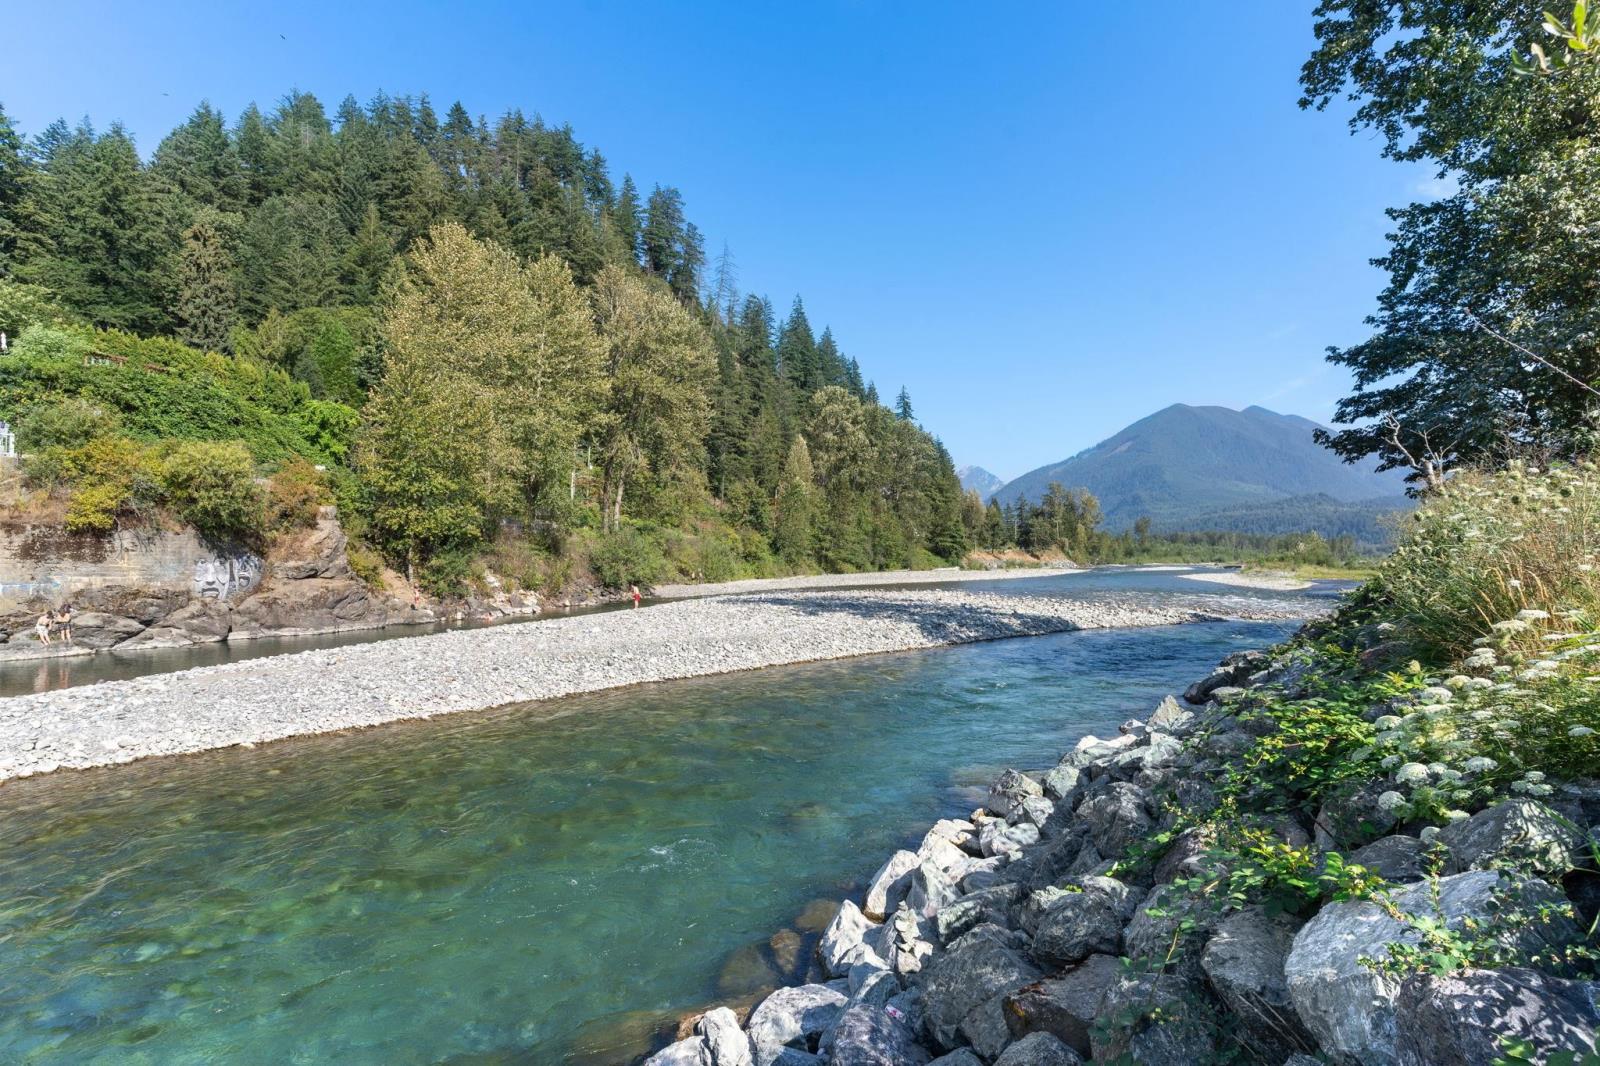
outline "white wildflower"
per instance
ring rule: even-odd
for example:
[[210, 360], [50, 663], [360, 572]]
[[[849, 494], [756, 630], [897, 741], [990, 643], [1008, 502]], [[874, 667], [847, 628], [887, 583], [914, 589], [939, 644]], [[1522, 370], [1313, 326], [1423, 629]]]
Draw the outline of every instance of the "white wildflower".
[[1594, 734], [1595, 730], [1589, 727], [1580, 725], [1574, 725], [1568, 729], [1568, 736], [1573, 738], [1589, 736]]
[[1381, 793], [1377, 799], [1377, 807], [1384, 812], [1395, 812], [1406, 806], [1405, 797], [1399, 792], [1391, 790]]
[[1528, 621], [1546, 620], [1550, 618], [1549, 612], [1543, 610], [1533, 609], [1523, 609], [1517, 613], [1516, 618], [1521, 620]]
[[1426, 783], [1429, 778], [1429, 769], [1425, 764], [1410, 762], [1399, 767], [1395, 774], [1396, 779], [1400, 784], [1414, 785]]
[[1426, 826], [1420, 831], [1419, 836], [1424, 843], [1432, 843], [1438, 836], [1440, 831], [1439, 827], [1433, 826]]
[[1469, 759], [1462, 765], [1465, 772], [1474, 773], [1490, 772], [1498, 768], [1498, 764], [1494, 759], [1482, 756], [1478, 756]]

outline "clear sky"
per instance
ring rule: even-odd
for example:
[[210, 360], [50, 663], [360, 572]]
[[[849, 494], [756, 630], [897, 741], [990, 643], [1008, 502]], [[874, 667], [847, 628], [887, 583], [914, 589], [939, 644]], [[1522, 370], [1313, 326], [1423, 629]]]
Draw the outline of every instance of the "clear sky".
[[944, 439], [955, 458], [1009, 477], [1069, 455], [1170, 402], [1263, 406], [1325, 420], [1349, 379], [1321, 359], [1325, 346], [1359, 341], [1383, 278], [1367, 261], [1384, 250], [1384, 207], [1427, 195], [1431, 174], [1380, 159], [1374, 138], [1349, 136], [1342, 115], [1298, 110], [1296, 74], [1311, 45], [1311, 0], [1228, 0], [1222, 4], [1156, 5], [1160, 21], [1138, 22], [1143, 5], [1080, 2], [988, 4], [867, 0], [458, 4], [340, 2], [92, 4], [53, 0], [10, 6], [0, 75], [0, 101], [30, 136], [56, 117], [124, 121], [147, 153], [204, 98], [233, 118], [253, 99], [267, 108], [292, 87], [318, 94], [331, 112], [344, 95], [428, 93], [440, 110], [458, 98], [476, 116], [517, 106], [562, 124], [640, 182], [678, 185], [713, 257], [726, 241], [738, 263], [741, 287], [770, 295], [782, 313], [800, 292], [815, 327], [827, 324], [887, 397], [906, 384], [921, 422]]

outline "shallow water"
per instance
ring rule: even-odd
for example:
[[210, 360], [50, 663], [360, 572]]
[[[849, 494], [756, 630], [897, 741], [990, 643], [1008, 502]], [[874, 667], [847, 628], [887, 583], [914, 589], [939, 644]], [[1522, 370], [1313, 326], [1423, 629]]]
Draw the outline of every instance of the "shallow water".
[[627, 1061], [630, 1036], [657, 1020], [758, 983], [725, 968], [761, 969], [755, 949], [818, 897], [837, 899], [867, 877], [888, 853], [938, 817], [971, 810], [979, 786], [1003, 765], [1045, 766], [1086, 731], [1104, 733], [1206, 670], [1230, 650], [1269, 643], [1290, 629], [1281, 624], [1220, 623], [1151, 629], [1074, 633], [678, 682], [284, 743], [10, 783], [0, 795], [0, 1061], [39, 1063], [531, 1063]]

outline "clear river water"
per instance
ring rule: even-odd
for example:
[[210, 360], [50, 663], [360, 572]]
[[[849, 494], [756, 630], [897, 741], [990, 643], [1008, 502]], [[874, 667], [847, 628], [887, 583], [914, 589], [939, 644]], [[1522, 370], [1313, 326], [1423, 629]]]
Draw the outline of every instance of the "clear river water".
[[[969, 811], [1000, 767], [1044, 768], [1086, 731], [1104, 734], [1206, 671], [1225, 653], [1278, 640], [1291, 625], [1222, 622], [1162, 628], [1072, 633], [682, 681], [273, 744], [10, 783], [0, 793], [0, 1062], [155, 1064], [225, 1063], [458, 1064], [628, 1062], [672, 1016], [794, 977], [827, 909], [936, 818]], [[1170, 575], [1108, 574], [1060, 579], [1153, 596], [1174, 594]], [[1057, 582], [1007, 582], [1017, 595], [1062, 591]]]

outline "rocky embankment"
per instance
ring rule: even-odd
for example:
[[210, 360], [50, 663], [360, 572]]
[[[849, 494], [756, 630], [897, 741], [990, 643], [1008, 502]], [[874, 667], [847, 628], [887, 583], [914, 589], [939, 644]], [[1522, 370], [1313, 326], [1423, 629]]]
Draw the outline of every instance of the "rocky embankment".
[[656, 681], [719, 674], [769, 666], [1081, 629], [1173, 624], [1224, 617], [1286, 617], [1306, 614], [1305, 604], [1190, 598], [1172, 607], [1117, 600], [1090, 601], [926, 590], [911, 592], [795, 593], [675, 602], [644, 609], [450, 632], [264, 658], [0, 700], [0, 779], [326, 732]]
[[[1308, 919], [1249, 905], [1200, 906], [1182, 882], [1210, 871], [1202, 832], [1185, 832], [1153, 851], [1146, 846], [1187, 812], [1214, 808], [1222, 769], [1253, 744], [1254, 720], [1234, 713], [1241, 689], [1279, 679], [1289, 668], [1243, 652], [1186, 692], [1192, 711], [1169, 697], [1144, 720], [1129, 720], [1114, 738], [1086, 737], [1045, 774], [1002, 773], [971, 817], [937, 822], [917, 846], [889, 857], [860, 899], [846, 899], [822, 937], [810, 983], [773, 992], [744, 1017], [724, 1006], [698, 1016], [682, 1038], [647, 1060], [650, 1066], [1071, 1066], [1085, 1060], [1163, 1066], [1234, 1062], [1313, 1066], [1322, 1063], [1418, 1066], [1487, 1066], [1503, 1057], [1508, 1041], [1527, 1040], [1532, 1063], [1563, 1049], [1586, 1053], [1596, 1046], [1596, 986], [1518, 966], [1405, 976], [1371, 965], [1397, 945], [1420, 945], [1419, 926], [1395, 916], [1431, 916], [1450, 929], [1487, 928], [1508, 898], [1564, 904], [1563, 890], [1532, 874], [1567, 870], [1584, 844], [1575, 824], [1600, 841], [1600, 787], [1569, 786], [1545, 804], [1522, 799], [1503, 802], [1438, 832], [1444, 871], [1428, 876], [1420, 837], [1357, 798], [1306, 823], [1284, 816], [1266, 827], [1288, 847], [1342, 852], [1390, 883], [1385, 907], [1364, 898], [1326, 903]], [[1528, 947], [1564, 948], [1583, 938], [1571, 919], [1521, 923], [1502, 934]], [[1579, 918], [1592, 923], [1596, 899], [1579, 900]]]
[[[73, 639], [41, 644], [33, 627], [41, 613], [59, 608], [62, 604], [41, 597], [0, 615], [0, 661], [87, 654], [102, 650], [127, 652], [266, 637], [347, 631], [436, 621], [430, 609], [414, 607], [359, 580], [349, 564], [346, 536], [332, 507], [327, 507], [312, 527], [282, 537], [266, 559], [245, 553], [206, 567], [206, 581], [197, 573], [194, 590], [111, 583], [83, 589], [72, 595]], [[533, 613], [519, 601], [498, 605], [498, 613]], [[213, 572], [235, 566], [242, 572], [209, 580]]]

